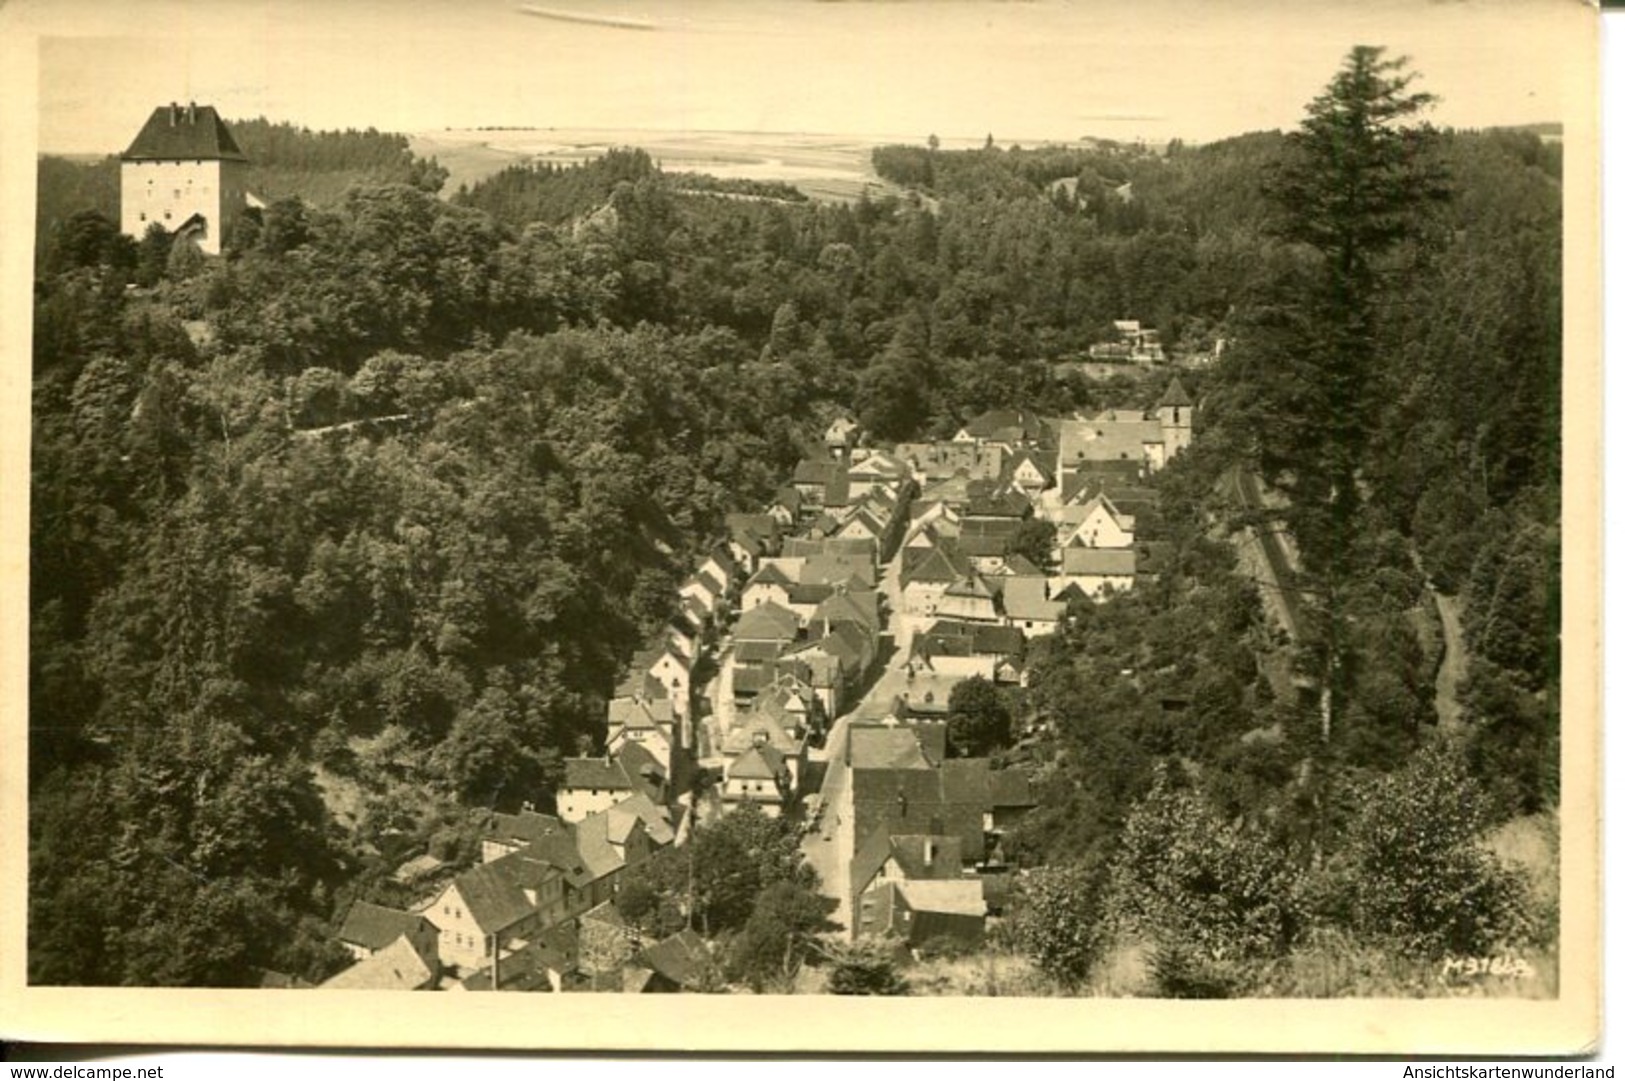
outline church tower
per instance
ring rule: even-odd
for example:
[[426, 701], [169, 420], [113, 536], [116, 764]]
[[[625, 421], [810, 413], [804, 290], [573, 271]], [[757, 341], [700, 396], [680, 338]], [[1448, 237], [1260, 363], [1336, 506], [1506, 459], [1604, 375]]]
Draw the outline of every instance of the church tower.
[[172, 104], [158, 107], [121, 158], [121, 231], [139, 240], [155, 222], [176, 236], [189, 236], [205, 254], [218, 255], [227, 236], [247, 206], [247, 160], [214, 107]]
[[1176, 374], [1168, 386], [1157, 407], [1158, 420], [1163, 433], [1165, 458], [1170, 459], [1189, 446], [1192, 436], [1192, 416], [1195, 407]]

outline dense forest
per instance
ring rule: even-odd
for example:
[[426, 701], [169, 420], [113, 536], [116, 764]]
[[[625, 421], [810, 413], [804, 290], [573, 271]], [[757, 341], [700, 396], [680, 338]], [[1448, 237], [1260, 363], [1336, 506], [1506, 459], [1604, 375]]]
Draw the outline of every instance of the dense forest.
[[[1219, 362], [1185, 376], [1202, 406], [1195, 445], [1160, 476], [1161, 504], [1144, 526], [1171, 550], [1156, 586], [1072, 612], [1061, 634], [1034, 649], [1032, 685], [1015, 708], [1045, 735], [1025, 750], [1044, 800], [1015, 840], [1034, 873], [1009, 937], [1062, 986], [1085, 985], [1113, 939], [1150, 942], [1159, 994], [1352, 993], [1345, 982], [1310, 990], [1297, 959], [1330, 939], [1404, 959], [1553, 942], [1551, 901], [1480, 846], [1491, 829], [1556, 807], [1561, 188], [1559, 146], [1530, 132], [1413, 130], [1398, 156], [1377, 139], [1370, 169], [1422, 168], [1436, 199], [1373, 208], [1356, 267], [1288, 193], [1316, 183], [1316, 119], [1337, 123], [1335, 84], [1299, 133], [1249, 135], [1206, 146], [876, 150], [875, 166], [903, 195], [834, 206], [782, 197], [704, 198], [630, 149], [574, 168], [510, 171], [442, 200], [438, 166], [413, 159], [398, 136], [233, 123], [272, 201], [216, 261], [180, 245], [117, 235], [115, 166], [42, 159], [34, 338], [31, 539], [29, 980], [41, 983], [246, 985], [267, 968], [319, 979], [336, 966], [331, 921], [413, 850], [467, 863], [483, 809], [549, 803], [562, 757], [596, 749], [607, 695], [642, 634], [668, 616], [674, 584], [731, 510], [759, 507], [834, 413], [852, 407], [877, 441], [948, 433], [984, 409], [1021, 404], [1049, 414], [1154, 401], [1157, 383], [1097, 382], [1053, 367], [1108, 334], [1111, 319], [1141, 318], [1179, 355], [1224, 347]], [[1289, 492], [1311, 631], [1295, 644], [1272, 632], [1226, 538], [1252, 514], [1223, 495], [1235, 467]], [[1438, 725], [1430, 588], [1460, 600], [1470, 656], [1458, 725]], [[1404, 78], [1375, 56], [1367, 78], [1402, 102]], [[738, 898], [721, 922], [744, 933], [752, 906]], [[1425, 867], [1414, 888], [1396, 880], [1398, 866]], [[793, 874], [760, 875], [764, 898]]]

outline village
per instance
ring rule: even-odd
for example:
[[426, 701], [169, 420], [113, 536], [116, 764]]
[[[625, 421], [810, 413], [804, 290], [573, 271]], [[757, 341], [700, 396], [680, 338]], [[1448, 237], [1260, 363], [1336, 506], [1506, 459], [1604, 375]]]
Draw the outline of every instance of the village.
[[1136, 533], [1136, 521], [1158, 498], [1149, 478], [1191, 443], [1193, 403], [1175, 375], [1150, 409], [1112, 408], [1091, 416], [1045, 419], [1026, 409], [988, 411], [942, 441], [873, 446], [851, 417], [838, 416], [767, 507], [736, 515], [677, 592], [671, 621], [640, 650], [608, 706], [603, 755], [566, 759], [554, 815], [526, 806], [489, 816], [476, 866], [448, 878], [438, 859], [421, 855], [396, 871], [396, 881], [423, 894], [408, 910], [356, 901], [337, 934], [356, 962], [320, 986], [335, 989], [671, 992], [698, 989], [707, 966], [708, 943], [694, 927], [648, 942], [615, 907], [624, 872], [721, 816], [744, 812], [792, 820], [845, 941], [882, 936], [906, 949], [948, 939], [973, 949], [1000, 915], [1014, 874], [1000, 841], [1036, 800], [1021, 766], [950, 754], [947, 714], [954, 687], [969, 679], [1023, 686], [1027, 643], [1054, 632], [1072, 604], [1102, 601], [1158, 574], [1159, 542]]

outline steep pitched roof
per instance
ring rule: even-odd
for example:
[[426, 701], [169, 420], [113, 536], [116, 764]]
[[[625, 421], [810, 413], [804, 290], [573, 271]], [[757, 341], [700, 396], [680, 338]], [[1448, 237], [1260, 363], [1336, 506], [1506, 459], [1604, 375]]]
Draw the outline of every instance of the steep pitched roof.
[[533, 913], [535, 909], [525, 895], [521, 880], [529, 880], [536, 876], [538, 860], [526, 855], [528, 849], [511, 853], [491, 862], [477, 865], [457, 876], [453, 883], [471, 916], [486, 935], [505, 930]]
[[1054, 482], [1054, 469], [1045, 459], [1024, 448], [1012, 455], [1007, 464], [1004, 476], [1013, 477], [1017, 470], [1024, 465], [1028, 466], [1039, 474], [1046, 486]]
[[414, 990], [427, 986], [434, 978], [433, 969], [404, 934], [377, 952], [319, 985], [321, 989], [344, 990]]
[[800, 622], [796, 613], [774, 601], [770, 601], [746, 611], [735, 625], [734, 636], [736, 641], [790, 641], [796, 638], [800, 628]]
[[929, 548], [904, 550], [901, 583], [904, 587], [917, 582], [932, 583], [954, 583], [972, 572], [969, 562], [955, 543], [944, 541]]
[[643, 949], [633, 958], [633, 962], [648, 968], [681, 987], [692, 987], [698, 983], [710, 955], [708, 945], [699, 934], [690, 929], [686, 929]]
[[760, 709], [754, 709], [739, 721], [723, 740], [723, 754], [731, 756], [743, 754], [757, 744], [759, 734], [761, 742], [778, 750], [782, 755], [797, 755], [802, 748], [802, 741], [795, 738], [784, 724], [770, 712]]
[[838, 590], [818, 605], [812, 619], [831, 625], [842, 622], [854, 622], [872, 630], [879, 626], [878, 593], [872, 590]]
[[124, 161], [194, 160], [248, 160], [213, 106], [173, 105], [157, 107], [122, 157]]
[[775, 585], [787, 587], [795, 583], [795, 579], [790, 576], [779, 562], [774, 560], [767, 560], [747, 581], [746, 586], [747, 590], [754, 586], [764, 586]]
[[729, 763], [727, 772], [728, 778], [777, 781], [785, 772], [784, 757], [775, 747], [765, 745], [752, 747]]
[[990, 600], [994, 597], [992, 592], [980, 575], [972, 573], [958, 580], [947, 588], [944, 595], [959, 597]]
[[607, 810], [608, 836], [612, 843], [623, 844], [629, 835], [634, 823], [641, 823], [650, 840], [657, 846], [670, 845], [675, 839], [675, 834], [670, 822], [669, 813], [657, 804], [645, 793], [638, 793]]
[[960, 879], [963, 860], [962, 838], [955, 835], [927, 834], [900, 834], [889, 837], [889, 857], [897, 862], [905, 877], [912, 880], [939, 879]]
[[575, 831], [576, 844], [582, 863], [593, 880], [604, 878], [625, 866], [625, 861], [610, 842], [609, 831], [610, 818], [607, 810], [589, 815], [576, 824]]
[[359, 900], [349, 908], [338, 936], [340, 941], [376, 951], [384, 948], [404, 934], [411, 934], [429, 920], [421, 914], [403, 911]]
[[1158, 405], [1163, 406], [1188, 407], [1194, 404], [1182, 385], [1178, 376], [1176, 374], [1166, 389]]

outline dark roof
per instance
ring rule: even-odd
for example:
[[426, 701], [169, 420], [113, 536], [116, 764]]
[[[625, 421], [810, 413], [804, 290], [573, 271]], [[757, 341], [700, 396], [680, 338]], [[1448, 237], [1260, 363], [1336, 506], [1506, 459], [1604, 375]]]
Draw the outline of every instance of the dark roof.
[[1194, 404], [1180, 382], [1179, 376], [1175, 375], [1165, 391], [1159, 403], [1160, 406], [1179, 406], [1188, 407]]
[[991, 802], [994, 807], [1030, 807], [1038, 805], [1033, 795], [1029, 779], [1021, 770], [1008, 768], [990, 773], [990, 794]]
[[779, 564], [770, 562], [760, 567], [747, 581], [746, 588], [759, 585], [779, 585], [788, 586], [795, 583]]
[[901, 583], [905, 587], [915, 582], [956, 582], [970, 573], [971, 567], [956, 543], [942, 541], [929, 548], [903, 549], [904, 562], [901, 573]]
[[818, 606], [834, 594], [834, 586], [826, 582], [793, 583], [787, 590], [788, 599], [791, 604]]
[[965, 425], [965, 432], [979, 439], [993, 439], [1012, 442], [1039, 442], [1048, 435], [1047, 425], [1035, 414], [1026, 409], [1014, 410], [993, 410], [983, 414]]
[[213, 106], [171, 105], [157, 107], [122, 157], [126, 161], [189, 160], [248, 160]]
[[955, 879], [961, 877], [963, 860], [962, 837], [951, 835], [927, 834], [906, 834], [890, 836], [889, 856], [897, 861], [906, 878], [918, 880], [931, 879]]
[[795, 640], [801, 625], [796, 613], [775, 602], [771, 601], [752, 608], [741, 616], [735, 627], [734, 637], [737, 642], [753, 640], [782, 642]]
[[551, 834], [564, 832], [564, 824], [556, 817], [528, 810], [515, 814], [495, 813], [484, 835], [490, 839], [527, 844]]
[[680, 986], [695, 986], [709, 957], [709, 950], [703, 938], [692, 929], [685, 929], [644, 949], [633, 958], [633, 962], [653, 970]]
[[526, 849], [474, 867], [460, 874], [455, 881], [455, 886], [470, 914], [484, 933], [489, 934], [504, 930], [535, 912], [524, 891], [521, 881], [539, 881], [546, 867], [528, 855]]
[[383, 949], [403, 934], [410, 935], [418, 930], [421, 922], [427, 922], [425, 917], [420, 914], [389, 908], [358, 899], [349, 909], [339, 933], [339, 940], [372, 950]]
[[800, 484], [824, 486], [830, 482], [831, 478], [844, 471], [845, 467], [844, 463], [827, 459], [804, 459], [797, 464], [793, 474], [794, 484]]
[[784, 652], [785, 642], [776, 640], [750, 640], [737, 642], [733, 648], [734, 661], [739, 665], [760, 665], [765, 664], [779, 657]]
[[915, 638], [914, 653], [923, 656], [1001, 656], [1020, 653], [1024, 646], [1024, 636], [1019, 628], [957, 620], [940, 619]]
[[564, 760], [565, 772], [564, 788], [632, 789], [632, 782], [625, 768], [619, 760], [606, 757], [570, 758]]

